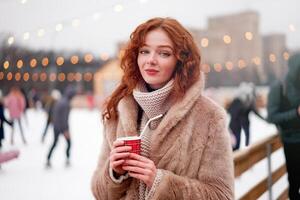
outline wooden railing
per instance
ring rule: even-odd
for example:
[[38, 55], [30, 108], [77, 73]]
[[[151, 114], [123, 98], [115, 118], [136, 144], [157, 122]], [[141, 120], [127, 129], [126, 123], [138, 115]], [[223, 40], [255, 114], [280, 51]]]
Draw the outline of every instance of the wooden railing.
[[258, 184], [254, 186], [247, 192], [243, 196], [238, 199], [243, 200], [250, 200], [257, 199], [264, 193], [268, 190], [269, 194], [269, 199], [271, 200], [273, 199], [284, 200], [288, 199], [288, 188], [285, 188], [283, 192], [276, 198], [272, 198], [272, 185], [283, 176], [286, 172], [285, 163], [279, 167], [275, 170], [272, 170], [271, 163], [271, 154], [283, 146], [278, 135], [278, 134], [271, 136], [266, 138], [258, 142], [253, 144], [249, 148], [240, 151], [234, 152], [234, 157], [235, 177], [239, 177], [241, 175], [245, 172], [255, 164], [264, 159], [267, 158], [268, 162], [268, 176], [261, 180]]

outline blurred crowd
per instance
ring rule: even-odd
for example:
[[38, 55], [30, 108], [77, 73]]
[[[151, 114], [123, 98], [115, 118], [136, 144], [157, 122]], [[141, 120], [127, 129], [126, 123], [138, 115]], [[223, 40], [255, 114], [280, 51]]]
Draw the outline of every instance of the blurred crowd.
[[[4, 144], [9, 144], [13, 147], [15, 143], [15, 137], [20, 137], [24, 145], [28, 145], [28, 140], [26, 135], [26, 131], [29, 127], [28, 109], [42, 109], [47, 115], [44, 128], [41, 132], [41, 143], [45, 143], [46, 135], [49, 131], [49, 126], [53, 132], [53, 142], [49, 149], [45, 164], [46, 168], [50, 168], [51, 164], [50, 159], [58, 141], [60, 135], [63, 135], [67, 142], [66, 159], [66, 165], [70, 165], [71, 134], [69, 131], [69, 114], [72, 106], [71, 103], [75, 95], [83, 96], [85, 107], [92, 109], [96, 107], [93, 94], [90, 92], [83, 94], [78, 88], [68, 85], [62, 93], [58, 90], [54, 89], [50, 93], [46, 92], [39, 92], [34, 88], [26, 92], [24, 89], [13, 85], [5, 95], [0, 89], [0, 164], [16, 157], [20, 154], [17, 149], [3, 151], [8, 148], [2, 148], [5, 140], [10, 141]], [[10, 128], [8, 129], [4, 128], [6, 123]], [[6, 129], [10, 133], [4, 133]]]

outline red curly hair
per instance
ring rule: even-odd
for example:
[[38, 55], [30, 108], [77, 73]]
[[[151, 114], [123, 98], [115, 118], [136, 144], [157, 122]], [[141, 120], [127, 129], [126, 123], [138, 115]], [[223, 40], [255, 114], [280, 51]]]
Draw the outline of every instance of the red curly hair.
[[123, 56], [121, 60], [121, 67], [124, 73], [120, 84], [112, 94], [106, 103], [104, 112], [102, 116], [105, 119], [117, 119], [118, 117], [117, 106], [120, 100], [127, 95], [131, 95], [138, 82], [143, 79], [140, 73], [137, 61], [139, 50], [144, 44], [147, 33], [155, 29], [161, 29], [165, 31], [174, 44], [175, 55], [177, 59], [174, 75], [174, 87], [173, 89], [177, 98], [182, 97], [183, 95], [191, 85], [201, 78], [200, 75], [200, 61], [201, 59], [199, 50], [194, 41], [192, 36], [177, 20], [170, 18], [153, 18], [139, 25], [131, 35]]

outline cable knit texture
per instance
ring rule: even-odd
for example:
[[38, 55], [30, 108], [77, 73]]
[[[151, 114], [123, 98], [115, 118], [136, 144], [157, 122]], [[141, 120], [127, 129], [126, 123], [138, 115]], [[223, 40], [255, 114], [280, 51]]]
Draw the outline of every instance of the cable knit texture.
[[[152, 92], [148, 92], [144, 83], [139, 83], [135, 89], [134, 88], [133, 94], [134, 98], [141, 107], [145, 114], [145, 116], [143, 115], [142, 121], [142, 125], [140, 128], [142, 131], [143, 126], [147, 120], [156, 116], [160, 114], [164, 114], [169, 108], [170, 106], [170, 102], [166, 101], [173, 88], [173, 79], [172, 79], [163, 87]], [[158, 119], [150, 123], [149, 129], [155, 129], [160, 121], [162, 119]]]
[[[151, 131], [149, 158], [153, 161], [155, 165], [164, 174], [152, 194], [151, 200], [206, 200], [210, 199], [227, 200], [234, 199], [234, 185], [233, 162], [232, 152], [228, 130], [226, 126], [226, 111], [208, 98], [202, 95], [202, 90], [204, 86], [204, 78], [202, 78], [189, 88], [181, 99], [173, 104], [168, 110], [155, 129]], [[92, 188], [93, 194], [97, 200], [139, 200], [139, 180], [131, 177], [118, 184], [113, 181], [109, 175], [109, 156], [114, 142], [118, 137], [129, 136], [136, 136], [139, 134], [137, 121], [138, 115], [138, 105], [132, 94], [121, 99], [118, 105], [118, 119], [104, 121], [104, 135], [103, 142], [98, 164], [93, 176], [92, 183]], [[172, 91], [167, 99], [173, 100]]]
[[[173, 88], [173, 80], [170, 80], [165, 86], [157, 90], [150, 92], [148, 92], [144, 83], [140, 83], [135, 89], [133, 93], [134, 98], [140, 106], [142, 108], [143, 112], [141, 123], [139, 127], [141, 133], [145, 125], [148, 120], [161, 114], [165, 114], [169, 108], [171, 102], [167, 100]], [[161, 120], [161, 118], [150, 123], [149, 128], [141, 137], [141, 155], [149, 158], [150, 148], [151, 150], [150, 142], [153, 131], [158, 125]], [[142, 181], [140, 181], [139, 188], [139, 199], [141, 200], [150, 199], [154, 192], [162, 177], [162, 171], [158, 170], [153, 184], [150, 190], [146, 186]]]

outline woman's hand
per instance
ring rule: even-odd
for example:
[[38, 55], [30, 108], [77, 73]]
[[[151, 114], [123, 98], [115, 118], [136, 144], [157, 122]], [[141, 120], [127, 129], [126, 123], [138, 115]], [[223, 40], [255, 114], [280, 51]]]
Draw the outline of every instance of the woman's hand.
[[142, 181], [150, 188], [151, 188], [155, 178], [157, 170], [155, 165], [152, 160], [134, 153], [130, 153], [129, 157], [126, 159], [125, 164], [122, 169], [128, 171], [130, 176], [134, 178], [136, 178]]
[[122, 169], [122, 166], [130, 154], [129, 151], [131, 150], [131, 146], [124, 146], [124, 141], [119, 140], [115, 140], [113, 144], [113, 147], [110, 153], [110, 166], [117, 175], [122, 175], [126, 173], [126, 170]]

